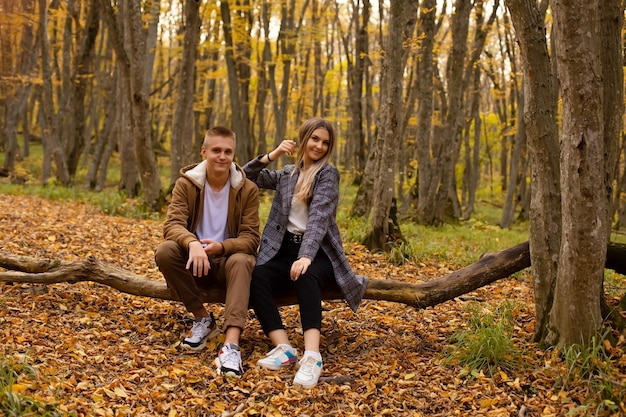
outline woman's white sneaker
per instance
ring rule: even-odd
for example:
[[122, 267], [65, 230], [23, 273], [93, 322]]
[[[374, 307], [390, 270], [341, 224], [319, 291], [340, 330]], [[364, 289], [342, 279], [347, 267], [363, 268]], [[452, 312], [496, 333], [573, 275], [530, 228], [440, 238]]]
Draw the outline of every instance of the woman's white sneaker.
[[299, 385], [306, 389], [310, 389], [316, 386], [322, 371], [323, 364], [322, 361], [310, 355], [306, 355], [299, 361], [299, 368], [294, 378], [293, 383], [295, 385]]
[[265, 357], [257, 361], [257, 365], [272, 370], [278, 370], [283, 367], [296, 363], [297, 359], [297, 353], [296, 349], [284, 344], [280, 344], [269, 352], [267, 353]]

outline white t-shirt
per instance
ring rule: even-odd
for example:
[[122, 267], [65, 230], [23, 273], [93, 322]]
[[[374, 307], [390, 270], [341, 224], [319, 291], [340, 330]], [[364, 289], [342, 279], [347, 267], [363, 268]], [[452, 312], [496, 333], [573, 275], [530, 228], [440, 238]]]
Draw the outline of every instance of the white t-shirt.
[[228, 204], [230, 185], [230, 178], [225, 185], [220, 191], [215, 192], [205, 180], [204, 209], [199, 222], [196, 232], [197, 239], [210, 239], [219, 242], [224, 241], [228, 236], [227, 218], [228, 210]]
[[291, 208], [289, 213], [287, 229], [290, 232], [294, 234], [303, 234], [306, 230], [307, 225], [308, 221], [308, 206], [304, 201], [298, 200], [293, 196]]

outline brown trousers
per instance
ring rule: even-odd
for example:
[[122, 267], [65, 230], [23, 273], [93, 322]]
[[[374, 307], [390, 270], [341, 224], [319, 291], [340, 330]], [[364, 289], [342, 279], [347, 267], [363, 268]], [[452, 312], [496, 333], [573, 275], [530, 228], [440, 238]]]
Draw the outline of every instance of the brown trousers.
[[211, 268], [207, 276], [199, 277], [194, 277], [191, 272], [185, 268], [188, 258], [188, 251], [180, 247], [175, 241], [165, 241], [158, 246], [155, 255], [155, 260], [166, 281], [168, 286], [178, 297], [183, 303], [189, 312], [199, 309], [203, 304], [200, 294], [200, 288], [218, 282], [226, 287], [226, 293], [224, 311], [224, 330], [233, 325], [243, 330], [245, 326], [248, 311], [251, 277], [256, 261], [253, 255], [241, 253], [235, 253], [227, 257], [210, 257]]

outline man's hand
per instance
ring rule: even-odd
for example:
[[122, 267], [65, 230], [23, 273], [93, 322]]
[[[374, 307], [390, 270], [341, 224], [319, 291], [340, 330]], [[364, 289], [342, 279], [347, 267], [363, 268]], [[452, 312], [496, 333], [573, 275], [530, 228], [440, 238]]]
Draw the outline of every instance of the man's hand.
[[[199, 241], [194, 241], [189, 244], [189, 257], [188, 261], [186, 265], [186, 269], [191, 269], [192, 275], [196, 277], [200, 277], [208, 275], [209, 271], [211, 267], [208, 256], [208, 252], [206, 252], [206, 248], [203, 248], [203, 244]], [[220, 246], [219, 243], [216, 245]]]
[[210, 256], [218, 256], [223, 254], [223, 246], [220, 242], [208, 239], [203, 239], [199, 241], [202, 245], [206, 254]]
[[301, 275], [305, 273], [312, 262], [311, 258], [303, 257], [295, 261], [292, 265], [290, 272], [290, 277], [292, 281], [296, 281]]

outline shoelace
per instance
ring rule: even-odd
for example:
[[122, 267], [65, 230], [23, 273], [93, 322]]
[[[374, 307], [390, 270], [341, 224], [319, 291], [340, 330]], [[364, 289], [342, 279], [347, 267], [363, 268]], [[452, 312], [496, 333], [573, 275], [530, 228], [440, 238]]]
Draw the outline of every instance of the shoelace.
[[311, 356], [309, 356], [305, 358], [305, 359], [300, 365], [300, 369], [304, 374], [311, 375], [313, 374], [313, 369], [317, 366], [318, 360]]
[[226, 349], [226, 347], [223, 351], [223, 355], [220, 359], [223, 367], [231, 369], [239, 370], [239, 363], [238, 358], [237, 351], [233, 349]]
[[282, 346], [278, 346], [273, 349], [266, 355], [267, 357], [276, 358], [280, 356], [281, 354], [285, 354], [289, 351], [288, 350], [286, 347]]
[[[204, 327], [206, 322], [204, 321], [197, 321], [199, 322], [194, 322], [192, 326], [192, 337], [202, 337], [202, 333], [204, 332], [203, 326]], [[210, 328], [210, 322], [209, 320], [207, 325], [206, 323], [206, 328]]]

